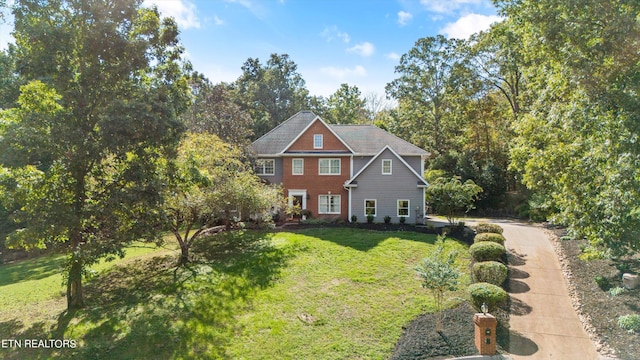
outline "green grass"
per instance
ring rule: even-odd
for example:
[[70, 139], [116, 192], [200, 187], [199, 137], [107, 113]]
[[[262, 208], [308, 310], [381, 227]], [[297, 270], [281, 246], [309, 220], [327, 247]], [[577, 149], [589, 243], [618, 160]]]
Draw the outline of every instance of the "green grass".
[[[56, 312], [36, 315], [28, 325], [3, 312], [0, 330], [10, 330], [14, 338], [73, 339], [79, 343], [76, 349], [48, 350], [0, 349], [0, 357], [7, 358], [104, 358], [131, 359], [135, 358], [334, 359], [388, 358], [405, 325], [421, 313], [434, 310], [431, 298], [421, 286], [413, 268], [433, 247], [435, 236], [405, 232], [375, 232], [352, 229], [310, 229], [295, 233], [263, 233], [253, 232], [224, 234], [213, 241], [198, 244], [194, 250], [199, 260], [186, 269], [175, 269], [175, 254], [157, 257], [143, 256], [118, 265], [104, 264], [109, 270], [86, 285], [87, 308], [69, 314], [60, 309]], [[58, 275], [44, 277], [38, 274], [50, 272], [56, 259], [43, 261], [22, 264], [23, 278], [0, 266], [0, 292], [5, 295], [5, 288], [31, 282], [36, 286]], [[448, 239], [445, 245], [460, 252], [459, 266], [468, 274], [468, 252], [466, 245]], [[48, 297], [60, 289], [58, 280], [58, 288], [33, 303], [46, 305]], [[8, 293], [8, 303], [19, 303], [19, 298]], [[464, 290], [450, 296], [464, 296]], [[467, 274], [462, 282], [468, 284]]]

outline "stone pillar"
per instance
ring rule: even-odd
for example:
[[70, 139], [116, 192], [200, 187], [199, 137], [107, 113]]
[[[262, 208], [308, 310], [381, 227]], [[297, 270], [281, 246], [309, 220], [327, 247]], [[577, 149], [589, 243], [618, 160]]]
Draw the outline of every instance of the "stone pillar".
[[474, 315], [475, 333], [475, 344], [481, 355], [496, 355], [496, 337], [497, 319], [490, 314], [477, 313]]

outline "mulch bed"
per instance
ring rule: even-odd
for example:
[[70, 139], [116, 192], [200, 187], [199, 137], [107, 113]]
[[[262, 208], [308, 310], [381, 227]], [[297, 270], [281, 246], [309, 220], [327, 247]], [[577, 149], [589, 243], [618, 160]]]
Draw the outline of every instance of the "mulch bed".
[[474, 341], [474, 331], [473, 316], [476, 312], [467, 302], [458, 306], [444, 311], [443, 329], [442, 334], [436, 332], [436, 318], [434, 314], [425, 314], [421, 315], [404, 328], [401, 336], [390, 359], [394, 360], [409, 359], [444, 359], [453, 356], [466, 356], [478, 354]]
[[587, 322], [586, 330], [595, 342], [597, 350], [606, 355], [614, 355], [619, 358], [627, 360], [640, 359], [640, 334], [631, 334], [620, 328], [617, 323], [619, 316], [630, 314], [640, 314], [640, 289], [626, 291], [619, 295], [613, 296], [605, 289], [600, 288], [594, 279], [598, 276], [605, 277], [609, 283], [609, 287], [622, 287], [622, 273], [617, 267], [625, 263], [629, 264], [635, 272], [639, 271], [640, 262], [637, 258], [633, 261], [615, 261], [608, 259], [584, 261], [578, 257], [587, 244], [587, 240], [559, 240], [565, 235], [565, 231], [561, 229], [553, 229], [551, 231], [554, 242], [561, 250], [560, 257], [574, 302], [574, 306], [581, 318]]

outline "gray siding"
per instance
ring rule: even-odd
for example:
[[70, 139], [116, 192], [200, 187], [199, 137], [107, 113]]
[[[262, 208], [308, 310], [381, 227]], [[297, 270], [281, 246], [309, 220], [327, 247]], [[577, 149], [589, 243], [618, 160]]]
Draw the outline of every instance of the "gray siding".
[[[357, 187], [351, 188], [352, 215], [356, 215], [360, 223], [366, 221], [364, 205], [365, 199], [376, 199], [377, 213], [374, 222], [383, 222], [385, 216], [390, 216], [392, 223], [399, 223], [399, 218], [397, 214], [397, 200], [409, 200], [409, 215], [405, 222], [412, 224], [416, 222], [416, 207], [418, 207], [419, 221], [422, 221], [424, 205], [424, 188], [418, 188], [418, 179], [390, 150], [385, 150], [375, 161], [357, 177]], [[392, 159], [392, 175], [382, 175], [382, 163], [384, 159]]]
[[407, 156], [403, 158], [414, 170], [418, 175], [422, 175], [421, 163], [422, 165], [420, 156]]
[[374, 156], [354, 156], [353, 159], [353, 175], [357, 174], [373, 157]]
[[276, 184], [282, 184], [283, 178], [283, 159], [281, 158], [273, 158], [265, 157], [261, 159], [274, 159], [275, 161], [275, 172], [274, 170], [275, 175], [271, 176], [269, 176], [259, 175], [260, 178], [269, 181], [269, 183]]

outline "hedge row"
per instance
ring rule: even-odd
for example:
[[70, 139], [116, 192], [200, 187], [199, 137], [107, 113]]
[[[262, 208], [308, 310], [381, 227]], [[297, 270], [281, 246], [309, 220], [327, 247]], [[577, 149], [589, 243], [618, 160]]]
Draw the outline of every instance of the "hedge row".
[[502, 234], [503, 230], [500, 226], [493, 224], [481, 223], [476, 226], [477, 234], [474, 239], [474, 243], [469, 250], [474, 263], [472, 269], [472, 278], [475, 283], [470, 285], [468, 289], [473, 305], [479, 310], [484, 302], [488, 307], [488, 311], [492, 312], [507, 301], [508, 295], [505, 290], [499, 286], [504, 283], [508, 275], [508, 268], [499, 260], [505, 255], [506, 251], [504, 245], [505, 239]]

